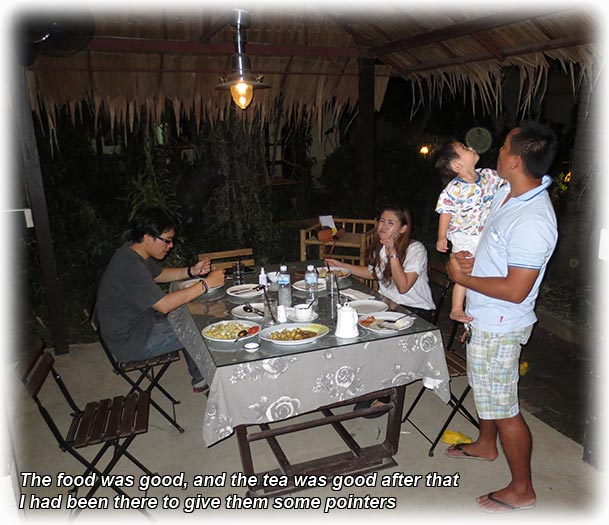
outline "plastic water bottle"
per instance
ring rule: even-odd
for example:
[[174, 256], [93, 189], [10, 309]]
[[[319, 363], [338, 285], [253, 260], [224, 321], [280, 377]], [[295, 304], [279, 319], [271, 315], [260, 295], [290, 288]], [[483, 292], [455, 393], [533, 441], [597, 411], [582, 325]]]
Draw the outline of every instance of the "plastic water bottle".
[[258, 279], [259, 286], [260, 285], [267, 286], [268, 284], [267, 276], [263, 267], [261, 267], [260, 273]]
[[312, 302], [315, 298], [315, 292], [317, 291], [318, 279], [318, 275], [315, 270], [313, 265], [308, 265], [304, 278], [306, 287], [308, 294], [308, 300]]
[[291, 292], [291, 288], [290, 275], [288, 272], [286, 265], [281, 265], [280, 270], [277, 281], [279, 287], [278, 296], [278, 305], [282, 305], [286, 307], [290, 307], [292, 302]]

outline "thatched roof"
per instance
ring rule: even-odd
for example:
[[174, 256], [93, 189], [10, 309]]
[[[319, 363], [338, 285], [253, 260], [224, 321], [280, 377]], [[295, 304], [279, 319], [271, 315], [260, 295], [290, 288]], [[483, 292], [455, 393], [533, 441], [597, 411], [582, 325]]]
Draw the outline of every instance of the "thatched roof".
[[[557, 8], [553, 11], [519, 12], [496, 8], [416, 10], [405, 1], [402, 7], [378, 5], [374, 10], [346, 12], [308, 5], [281, 9], [253, 5], [251, 26], [247, 32], [247, 53], [252, 59], [252, 68], [272, 88], [255, 92], [253, 104], [240, 115], [249, 120], [258, 109], [264, 121], [271, 117], [279, 99], [282, 112], [313, 119], [334, 118], [347, 106], [354, 108], [358, 100], [358, 59], [368, 57], [376, 59], [375, 108], [381, 106], [390, 76], [400, 76], [411, 82], [412, 92], [405, 94], [420, 102], [458, 92], [479, 102], [485, 111], [494, 111], [501, 98], [501, 79], [504, 68], [515, 66], [520, 72], [522, 110], [535, 94], [544, 92], [550, 62], [556, 59], [573, 79], [574, 88], [582, 76], [591, 78], [596, 49], [595, 14], [583, 8]], [[149, 124], [158, 123], [168, 101], [176, 119], [185, 113], [199, 120], [223, 118], [229, 108], [230, 95], [216, 89], [220, 76], [228, 73], [229, 57], [234, 51], [231, 6], [208, 7], [212, 2], [204, 2], [202, 8], [176, 12], [153, 8], [139, 12], [93, 10], [95, 33], [84, 49], [70, 56], [52, 57], [39, 53], [28, 71], [32, 107], [53, 131], [59, 106], [68, 106], [75, 118], [83, 104], [109, 115], [113, 124], [128, 127], [138, 118]]]

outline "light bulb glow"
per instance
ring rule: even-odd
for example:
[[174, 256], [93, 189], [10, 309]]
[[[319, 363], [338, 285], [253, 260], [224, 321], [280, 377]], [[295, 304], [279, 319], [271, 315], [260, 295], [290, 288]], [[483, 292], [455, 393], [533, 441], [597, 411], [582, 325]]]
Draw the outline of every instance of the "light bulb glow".
[[231, 96], [236, 105], [242, 109], [246, 109], [252, 101], [253, 97], [253, 89], [252, 85], [242, 81], [230, 87]]
[[425, 145], [421, 147], [419, 151], [421, 155], [425, 156], [429, 154], [429, 147]]

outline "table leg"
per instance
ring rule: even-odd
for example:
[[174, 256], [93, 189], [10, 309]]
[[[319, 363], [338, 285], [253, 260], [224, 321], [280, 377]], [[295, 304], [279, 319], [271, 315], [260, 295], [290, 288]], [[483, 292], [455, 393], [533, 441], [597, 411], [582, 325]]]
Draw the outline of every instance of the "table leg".
[[[294, 475], [325, 475], [329, 477], [349, 474], [358, 475], [393, 467], [397, 465], [393, 457], [397, 452], [399, 444], [402, 413], [406, 386], [399, 386], [390, 389], [320, 408], [313, 413], [319, 413], [320, 417], [299, 423], [291, 422], [286, 425], [271, 429], [268, 424], [260, 425], [261, 431], [248, 434], [248, 429], [255, 425], [241, 425], [236, 427], [237, 440], [244, 474], [248, 476], [256, 475], [259, 480], [265, 474], [279, 476], [284, 475], [288, 477], [288, 486], [276, 487], [250, 486], [247, 495], [251, 497], [256, 496], [275, 496], [300, 490], [308, 487], [296, 487], [293, 479]], [[342, 453], [326, 456], [297, 464], [291, 464], [275, 438], [280, 435], [285, 435], [321, 426], [331, 425], [350, 450]], [[380, 408], [363, 409], [336, 414], [331, 411], [335, 408], [349, 406], [362, 399], [375, 399], [386, 395], [390, 396], [392, 406], [388, 411], [388, 418], [384, 443], [360, 447], [340, 422], [366, 415]], [[267, 440], [279, 464], [279, 469], [265, 472], [255, 473], [250, 442], [262, 439]]]
[[400, 437], [401, 425], [401, 416], [402, 416], [406, 385], [401, 386], [397, 387], [391, 397], [394, 407], [389, 413], [386, 434], [386, 441], [388, 448], [392, 455], [396, 454], [398, 450]]
[[253, 461], [252, 459], [251, 450], [247, 436], [247, 427], [244, 425], [240, 425], [235, 428], [236, 432], [240, 456], [243, 469], [243, 473], [247, 476], [253, 475], [254, 473]]

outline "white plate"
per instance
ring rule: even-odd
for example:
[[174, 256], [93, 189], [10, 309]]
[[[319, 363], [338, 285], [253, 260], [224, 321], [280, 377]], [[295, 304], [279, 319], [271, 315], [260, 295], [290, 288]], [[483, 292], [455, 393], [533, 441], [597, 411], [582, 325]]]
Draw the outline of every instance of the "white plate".
[[[300, 291], [309, 291], [307, 285], [304, 280], [300, 280], [295, 282], [292, 286], [296, 289]], [[325, 279], [318, 282], [314, 291], [322, 291], [326, 289], [326, 283]]]
[[[203, 279], [199, 278], [193, 278], [195, 279], [191, 279], [184, 281], [183, 281], [177, 284], [177, 288], [180, 290], [191, 287]], [[209, 286], [208, 293], [215, 290], [222, 288], [224, 285], [220, 285], [218, 286], [214, 287], [210, 287]]]
[[[332, 271], [336, 271], [340, 272], [339, 275], [339, 280], [341, 280], [350, 276], [352, 272], [350, 270], [343, 268], [331, 266], [330, 268]], [[317, 267], [316, 269], [320, 278], [325, 278], [327, 273], [327, 267]]]
[[256, 284], [245, 284], [233, 286], [227, 289], [226, 293], [231, 296], [241, 298], [249, 298], [264, 294], [263, 293], [263, 290], [254, 290], [260, 285]]
[[[404, 330], [410, 327], [414, 322], [414, 317], [403, 317], [405, 315], [398, 312], [378, 312], [371, 315], [360, 318], [359, 322], [358, 324], [364, 328], [373, 332], [386, 334]], [[379, 328], [366, 326], [360, 322], [368, 317], [373, 317], [377, 320], [382, 321], [393, 321], [399, 318], [404, 318], [403, 319], [398, 330], [397, 325], [395, 330], [390, 328]]]
[[[324, 325], [308, 323], [304, 323], [290, 323], [271, 326], [263, 329], [260, 333], [260, 339], [270, 342], [277, 345], [286, 346], [291, 346], [308, 344], [318, 340], [329, 332], [329, 328]], [[314, 331], [318, 332], [318, 335], [310, 338], [297, 340], [285, 341], [276, 340], [269, 338], [272, 332], [298, 328], [307, 329], [307, 327]]]
[[313, 311], [312, 315], [309, 319], [305, 321], [301, 321], [296, 318], [295, 313], [293, 308], [289, 308], [287, 315], [287, 318], [294, 322], [305, 323], [312, 321], [318, 318], [319, 317], [317, 313]]
[[[222, 338], [209, 335], [205, 332], [207, 332], [214, 327], [218, 327], [224, 325], [242, 325], [244, 330], [254, 326], [260, 328], [260, 325], [254, 322], [246, 320], [232, 321], [234, 320], [226, 320], [210, 324], [202, 330], [202, 335], [207, 339], [211, 341], [220, 342], [226, 342], [233, 343], [237, 337], [236, 335], [232, 338]], [[251, 334], [238, 339], [240, 341], [244, 341], [248, 339], [252, 338], [258, 335], [259, 331], [258, 330], [255, 334]]]
[[[246, 312], [244, 309], [245, 305], [241, 305], [236, 307], [231, 310], [231, 314], [235, 317], [242, 319], [261, 320], [265, 316], [252, 312]], [[262, 312], [264, 311], [264, 303], [249, 303], [253, 308], [258, 310]]]
[[354, 301], [347, 303], [357, 311], [358, 315], [368, 315], [379, 312], [383, 312], [388, 310], [388, 305], [382, 301], [374, 300], [358, 300]]

